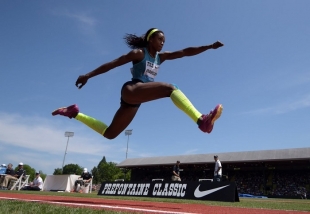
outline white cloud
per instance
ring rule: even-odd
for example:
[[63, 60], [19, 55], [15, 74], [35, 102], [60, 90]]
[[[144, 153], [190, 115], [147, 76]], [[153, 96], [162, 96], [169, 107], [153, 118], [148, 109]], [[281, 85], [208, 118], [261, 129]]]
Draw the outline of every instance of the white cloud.
[[0, 161], [4, 163], [11, 162], [15, 165], [21, 161], [37, 169], [41, 169], [45, 173], [53, 173], [54, 169], [61, 167], [65, 151], [67, 140], [64, 135], [64, 131], [74, 131], [76, 135], [68, 139], [69, 140], [65, 164], [73, 163], [90, 168], [97, 165], [104, 155], [108, 161], [117, 160], [119, 162], [125, 159], [124, 154], [124, 143], [117, 140], [112, 141], [108, 140], [76, 121], [76, 126], [69, 127], [55, 119], [47, 119], [38, 117], [24, 116], [16, 114], [11, 114], [0, 112], [0, 147], [2, 151], [10, 151], [2, 153]]
[[[5, 144], [13, 145], [32, 149], [36, 151], [48, 151], [51, 153], [57, 154], [63, 151], [63, 147], [66, 140], [64, 137], [64, 127], [61, 127], [57, 124], [49, 120], [41, 118], [24, 117], [17, 115], [12, 115], [0, 113], [0, 117], [2, 118], [0, 122], [0, 137], [1, 141]], [[105, 147], [102, 147], [102, 143], [106, 140], [102, 137], [102, 142], [98, 142], [98, 140], [91, 139], [90, 137], [84, 137], [80, 136], [75, 136], [69, 139], [74, 146], [71, 147], [72, 152], [86, 154], [94, 154], [98, 155], [103, 153], [112, 148], [108, 145], [105, 145]], [[89, 145], [88, 142], [92, 142], [91, 146], [90, 146], [85, 149], [85, 144]]]
[[84, 37], [83, 41], [93, 45], [95, 47], [98, 45], [102, 45], [102, 39], [98, 34], [96, 27], [97, 27], [98, 23], [97, 19], [92, 16], [90, 12], [81, 11], [79, 12], [74, 12], [66, 10], [56, 10], [52, 11], [53, 15], [61, 17], [65, 17], [67, 18], [65, 21], [69, 20], [70, 26], [75, 26], [78, 31], [78, 33], [82, 34]]
[[63, 16], [67, 17], [76, 22], [76, 24], [81, 25], [82, 25], [85, 27], [95, 27], [97, 23], [97, 20], [86, 12], [73, 12], [66, 10], [55, 10], [51, 12], [53, 13], [51, 14], [58, 16]]
[[269, 107], [258, 109], [246, 112], [243, 114], [282, 114], [286, 113], [300, 109], [310, 107], [310, 94], [297, 99], [288, 101], [280, 104]]
[[82, 34], [86, 35], [91, 36], [92, 39], [97, 38], [96, 26], [97, 22], [96, 19], [84, 13], [73, 13], [67, 12], [63, 14], [64, 16], [68, 17], [73, 20], [78, 28]]
[[[293, 67], [294, 68], [287, 68], [287, 70], [275, 71], [270, 71], [270, 77], [269, 75], [267, 80], [264, 80], [264, 88], [269, 87], [267, 88], [271, 88], [274, 90], [279, 90], [295, 88], [301, 86], [308, 84], [310, 81], [310, 72], [307, 70], [301, 70], [297, 68]], [[261, 89], [261, 84], [259, 85], [260, 89]]]
[[85, 26], [87, 26], [91, 27], [95, 26], [97, 21], [92, 17], [89, 16], [85, 14], [76, 14], [67, 12], [65, 13], [64, 14], [64, 15], [75, 20], [81, 24]]
[[104, 36], [99, 34], [98, 31], [97, 27], [99, 23], [99, 22], [94, 16], [89, 14], [94, 14], [90, 11], [82, 11], [74, 12], [66, 10], [53, 10], [52, 14], [59, 17], [66, 17], [65, 21], [69, 20], [70, 25], [74, 26], [77, 30], [77, 34], [81, 34], [83, 37], [82, 42], [92, 46], [91, 47], [96, 51], [96, 53], [101, 55], [105, 55], [109, 53], [109, 51], [104, 50], [101, 48], [105, 46], [104, 41]]

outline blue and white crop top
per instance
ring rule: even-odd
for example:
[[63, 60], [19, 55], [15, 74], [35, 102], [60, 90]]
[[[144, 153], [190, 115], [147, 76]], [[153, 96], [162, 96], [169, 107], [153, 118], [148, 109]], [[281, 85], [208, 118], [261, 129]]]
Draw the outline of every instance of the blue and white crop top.
[[155, 58], [151, 57], [146, 48], [144, 48], [144, 59], [138, 63], [133, 65], [134, 66], [130, 69], [132, 74], [132, 78], [133, 80], [136, 79], [140, 80], [143, 82], [153, 82], [158, 72], [160, 63], [160, 59], [158, 54], [157, 52]]

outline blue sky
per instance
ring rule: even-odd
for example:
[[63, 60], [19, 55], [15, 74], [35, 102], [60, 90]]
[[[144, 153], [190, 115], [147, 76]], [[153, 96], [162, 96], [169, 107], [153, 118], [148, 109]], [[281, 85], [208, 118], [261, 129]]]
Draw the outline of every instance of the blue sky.
[[208, 113], [217, 103], [222, 103], [224, 107], [222, 117], [217, 121], [211, 134], [202, 133], [188, 116], [175, 107], [170, 98], [153, 101], [142, 105], [134, 120], [126, 129], [134, 129], [129, 139], [128, 158], [261, 150], [309, 147], [310, 139], [310, 68], [310, 17], [309, 13], [310, 1], [290, 1], [286, 0], [262, 1], [175, 1], [145, 1], [141, 0], [121, 1], [82, 1], [78, 0], [58, 1], [17, 1], [2, 1], [0, 9], [0, 75], [1, 79], [0, 92], [0, 163], [12, 163], [15, 167], [20, 161], [48, 174], [52, 174], [55, 168], [61, 168], [67, 140], [64, 136], [64, 131], [72, 131], [76, 134], [70, 139], [65, 164], [74, 163], [90, 169], [98, 163], [104, 155], [108, 161], [119, 163], [125, 159], [127, 138], [123, 132], [115, 140], [107, 140], [77, 121], [58, 116], [52, 117], [51, 112], [56, 108], [77, 103], [82, 112], [109, 124], [119, 106], [120, 90], [123, 83], [131, 78], [129, 70], [132, 64], [124, 65], [92, 79], [79, 91], [74, 85], [78, 76], [89, 72], [101, 65], [114, 59], [130, 51], [122, 39], [126, 33], [144, 34], [149, 28], [155, 27], [165, 31], [166, 41], [163, 51], [174, 51], [193, 46], [207, 45], [219, 40], [226, 45], [218, 50], [210, 50], [198, 55], [165, 62], [161, 66], [155, 81], [160, 81], [177, 84], [201, 113]]

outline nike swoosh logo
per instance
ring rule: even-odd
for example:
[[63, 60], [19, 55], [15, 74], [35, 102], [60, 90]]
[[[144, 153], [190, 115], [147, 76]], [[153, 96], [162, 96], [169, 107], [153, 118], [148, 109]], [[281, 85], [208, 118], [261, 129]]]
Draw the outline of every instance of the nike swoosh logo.
[[226, 187], [230, 185], [228, 185], [224, 186], [208, 190], [204, 191], [201, 191], [199, 190], [200, 184], [196, 189], [194, 193], [194, 195], [196, 198], [200, 198], [210, 194]]

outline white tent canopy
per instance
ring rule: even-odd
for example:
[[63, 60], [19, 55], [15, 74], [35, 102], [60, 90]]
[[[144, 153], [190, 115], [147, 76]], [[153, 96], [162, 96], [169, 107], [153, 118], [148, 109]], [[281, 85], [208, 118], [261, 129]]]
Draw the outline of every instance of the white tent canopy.
[[69, 192], [74, 188], [74, 184], [76, 180], [81, 176], [79, 175], [47, 175], [44, 182], [43, 189], [45, 191], [60, 191]]

